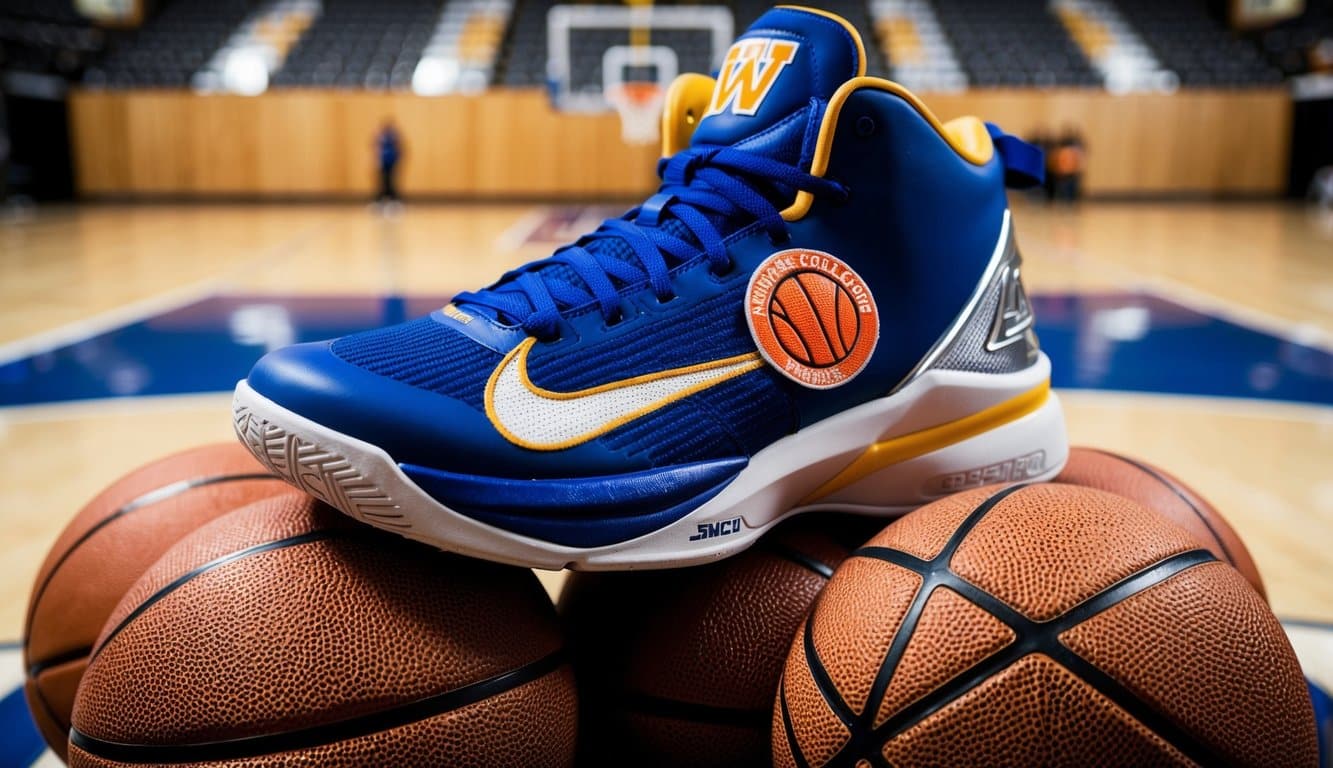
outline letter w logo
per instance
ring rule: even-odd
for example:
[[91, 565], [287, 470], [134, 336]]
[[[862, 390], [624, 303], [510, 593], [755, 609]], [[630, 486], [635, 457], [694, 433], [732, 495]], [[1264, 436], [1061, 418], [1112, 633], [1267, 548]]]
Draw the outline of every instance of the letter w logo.
[[750, 38], [738, 41], [730, 48], [721, 67], [708, 115], [718, 114], [729, 108], [733, 113], [741, 115], [754, 115], [782, 72], [794, 59], [799, 43], [768, 38]]

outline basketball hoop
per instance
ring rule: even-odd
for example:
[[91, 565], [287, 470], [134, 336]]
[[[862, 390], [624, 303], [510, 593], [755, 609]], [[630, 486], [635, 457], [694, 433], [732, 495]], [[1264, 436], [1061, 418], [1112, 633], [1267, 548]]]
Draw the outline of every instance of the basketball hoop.
[[647, 81], [624, 81], [607, 85], [604, 94], [606, 101], [614, 107], [620, 116], [622, 127], [621, 135], [625, 142], [632, 145], [652, 144], [659, 141], [661, 116], [665, 98], [665, 89], [659, 82]]

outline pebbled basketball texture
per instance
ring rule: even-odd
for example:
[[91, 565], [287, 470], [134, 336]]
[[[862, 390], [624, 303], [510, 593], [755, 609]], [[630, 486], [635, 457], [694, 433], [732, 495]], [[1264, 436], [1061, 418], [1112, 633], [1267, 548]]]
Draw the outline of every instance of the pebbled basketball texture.
[[768, 766], [771, 707], [791, 637], [836, 565], [883, 524], [837, 515], [802, 517], [774, 529], [749, 550], [718, 563], [684, 569], [617, 573], [571, 573], [561, 595], [560, 609], [576, 660], [582, 709], [581, 765], [622, 764], [674, 766]]
[[1067, 463], [1056, 481], [1094, 488], [1118, 494], [1160, 513], [1192, 533], [1200, 543], [1220, 559], [1232, 565], [1245, 577], [1261, 596], [1266, 597], [1266, 591], [1256, 565], [1244, 543], [1225, 519], [1210, 503], [1170, 473], [1146, 462], [1103, 450], [1084, 447], [1071, 447]]
[[39, 571], [30, 598], [24, 635], [25, 693], [32, 714], [50, 748], [64, 758], [73, 700], [91, 647], [106, 620], [122, 596], [163, 553], [183, 537], [220, 516], [259, 499], [295, 492], [258, 463], [244, 447], [232, 441], [183, 451], [145, 465], [120, 478], [81, 509], [56, 540]]
[[1312, 706], [1297, 660], [1277, 620], [1245, 578], [1198, 543], [1190, 532], [1122, 496], [1084, 487], [1054, 483], [977, 489], [931, 503], [887, 527], [839, 567], [792, 643], [773, 712], [773, 758], [775, 766], [1150, 766], [1165, 765], [1316, 766], [1317, 749]]
[[101, 632], [75, 702], [69, 755], [73, 766], [120, 766], [143, 763], [224, 766], [368, 765], [421, 766], [564, 766], [572, 763], [577, 724], [576, 692], [553, 608], [532, 572], [452, 556], [360, 525], [314, 499], [287, 495], [245, 507], [196, 532], [166, 553], [126, 594]]

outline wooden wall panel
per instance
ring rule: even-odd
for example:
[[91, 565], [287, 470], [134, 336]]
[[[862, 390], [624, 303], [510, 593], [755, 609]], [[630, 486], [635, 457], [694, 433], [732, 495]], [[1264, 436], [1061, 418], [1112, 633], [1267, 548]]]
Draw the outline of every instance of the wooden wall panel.
[[[368, 196], [376, 185], [374, 137], [383, 121], [392, 118], [404, 137], [405, 155], [401, 183], [405, 193], [462, 197], [631, 197], [653, 187], [655, 148], [623, 145], [615, 115], [575, 115], [552, 112], [542, 90], [501, 90], [478, 95], [435, 98], [353, 91], [276, 91], [252, 98], [173, 91], [77, 91], [71, 98], [71, 130], [79, 190], [86, 195], [149, 195], [295, 197]], [[1117, 195], [1202, 194], [1276, 194], [1284, 187], [1291, 106], [1285, 91], [1184, 91], [1173, 94], [1114, 95], [1096, 90], [986, 90], [924, 96], [942, 120], [973, 113], [1022, 135], [1077, 126], [1089, 146], [1086, 186], [1090, 193]]]

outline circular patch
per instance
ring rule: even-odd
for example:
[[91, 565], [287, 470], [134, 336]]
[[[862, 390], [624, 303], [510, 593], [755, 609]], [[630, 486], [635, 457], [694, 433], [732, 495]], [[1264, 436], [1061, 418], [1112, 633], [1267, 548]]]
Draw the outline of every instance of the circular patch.
[[805, 249], [789, 249], [772, 254], [752, 274], [746, 296], [746, 311], [749, 327], [762, 356], [783, 374], [804, 386], [820, 389], [834, 388], [851, 380], [865, 368], [877, 344], [879, 332], [878, 310], [868, 286], [846, 263], [828, 253]]

